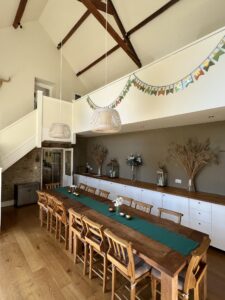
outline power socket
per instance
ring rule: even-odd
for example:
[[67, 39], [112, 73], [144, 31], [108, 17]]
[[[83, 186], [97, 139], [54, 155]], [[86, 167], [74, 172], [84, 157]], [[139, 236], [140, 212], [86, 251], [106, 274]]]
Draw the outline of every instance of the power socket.
[[175, 183], [180, 184], [182, 183], [182, 180], [180, 179], [175, 179]]

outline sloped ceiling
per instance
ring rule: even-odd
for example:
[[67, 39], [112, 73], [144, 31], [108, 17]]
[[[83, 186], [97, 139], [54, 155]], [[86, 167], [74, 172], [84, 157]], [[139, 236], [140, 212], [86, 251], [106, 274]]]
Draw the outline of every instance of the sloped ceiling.
[[[143, 66], [177, 49], [182, 47], [207, 34], [225, 25], [224, 10], [225, 12], [225, 0], [180, 0], [165, 12], [133, 34], [130, 39], [141, 61]], [[56, 47], [85, 12], [86, 8], [80, 1], [74, 0], [29, 0], [22, 21], [24, 22], [38, 18], [40, 23], [49, 35]], [[74, 75], [112, 48], [116, 43], [114, 40], [97, 21], [94, 16], [90, 15], [62, 48], [63, 55], [74, 71]], [[106, 83], [114, 80], [130, 72], [134, 71], [138, 68], [135, 64], [121, 48], [120, 48], [107, 58], [107, 73], [106, 70], [106, 59], [102, 61], [81, 75], [79, 77], [88, 92], [100, 87]], [[128, 31], [168, 2], [170, 0], [112, 0], [126, 31]], [[0, 27], [7, 26], [12, 23], [19, 1], [20, 0], [0, 0]], [[108, 21], [122, 38], [122, 36], [113, 17], [108, 15]], [[107, 16], [101, 12], [104, 17]]]

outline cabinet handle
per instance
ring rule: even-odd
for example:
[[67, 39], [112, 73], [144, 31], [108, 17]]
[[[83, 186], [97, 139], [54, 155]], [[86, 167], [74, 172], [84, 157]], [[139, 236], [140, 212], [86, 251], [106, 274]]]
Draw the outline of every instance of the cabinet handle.
[[200, 211], [198, 214], [201, 215]]
[[201, 225], [201, 223], [198, 223], [198, 225]]
[[198, 204], [201, 204], [199, 201]]

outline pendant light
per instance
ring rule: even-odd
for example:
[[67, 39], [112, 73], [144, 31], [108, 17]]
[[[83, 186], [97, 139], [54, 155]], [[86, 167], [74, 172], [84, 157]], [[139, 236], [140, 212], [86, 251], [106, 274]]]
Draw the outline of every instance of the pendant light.
[[[102, 107], [104, 108], [98, 107], [100, 108], [96, 108], [92, 116], [91, 121], [92, 130], [93, 132], [104, 133], [115, 133], [120, 131], [121, 129], [121, 121], [120, 116], [117, 110], [109, 107]], [[108, 30], [107, 32], [108, 20], [108, 0], [106, 0], [106, 24], [105, 45], [106, 51], [104, 52], [107, 52], [108, 47], [107, 42], [107, 38]], [[108, 57], [106, 54], [105, 61], [105, 86], [107, 83], [107, 77], [108, 61]]]
[[59, 114], [59, 118], [60, 122], [58, 122], [52, 123], [52, 124], [49, 130], [49, 136], [53, 138], [62, 139], [69, 139], [71, 136], [71, 131], [69, 125], [66, 124], [61, 122], [61, 115], [62, 89], [62, 58], [63, 60], [62, 51], [62, 46], [61, 44], [60, 53], [60, 88], [59, 92], [60, 96], [59, 102], [60, 101], [59, 105], [60, 107]]

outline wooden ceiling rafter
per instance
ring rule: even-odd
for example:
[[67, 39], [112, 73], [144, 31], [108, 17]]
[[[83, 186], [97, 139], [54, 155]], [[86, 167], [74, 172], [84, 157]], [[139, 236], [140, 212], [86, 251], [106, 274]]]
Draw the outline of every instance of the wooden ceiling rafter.
[[[113, 15], [113, 11], [112, 11], [111, 7], [108, 6], [107, 8], [107, 5], [105, 3], [100, 0], [92, 0], [92, 2], [98, 10], [99, 10], [106, 13]], [[80, 2], [82, 2], [82, 0], [77, 0]]]
[[21, 26], [21, 20], [23, 16], [27, 3], [28, 0], [20, 0], [20, 2], [17, 10], [16, 15], [13, 22], [13, 26], [16, 30], [18, 27], [19, 26]]
[[130, 49], [133, 53], [133, 54], [139, 62], [140, 63], [140, 67], [142, 66], [141, 62], [133, 46], [133, 45], [130, 40], [125, 29], [121, 20], [113, 3], [112, 0], [108, 0], [108, 8], [109, 8], [113, 11], [113, 15], [116, 22], [121, 32], [124, 39], [124, 40]]
[[[134, 33], [143, 27], [150, 22], [163, 13], [175, 4], [181, 0], [171, 0], [156, 11], [148, 17], [139, 23], [127, 32], [127, 37], [131, 36]], [[120, 48], [120, 47], [118, 44], [94, 61], [77, 73], [76, 76], [80, 76], [81, 75], [97, 64], [105, 58], [115, 52], [116, 50]]]
[[91, 13], [87, 10], [82, 16], [75, 24], [73, 27], [67, 34], [59, 44], [58, 43], [57, 49], [60, 49], [71, 37], [77, 30], [81, 25], [88, 17], [90, 14]]
[[111, 36], [117, 43], [127, 54], [139, 68], [141, 65], [135, 56], [126, 43], [119, 35], [110, 24], [98, 10], [91, 0], [81, 0], [82, 2], [91, 13], [98, 21], [108, 32]]

